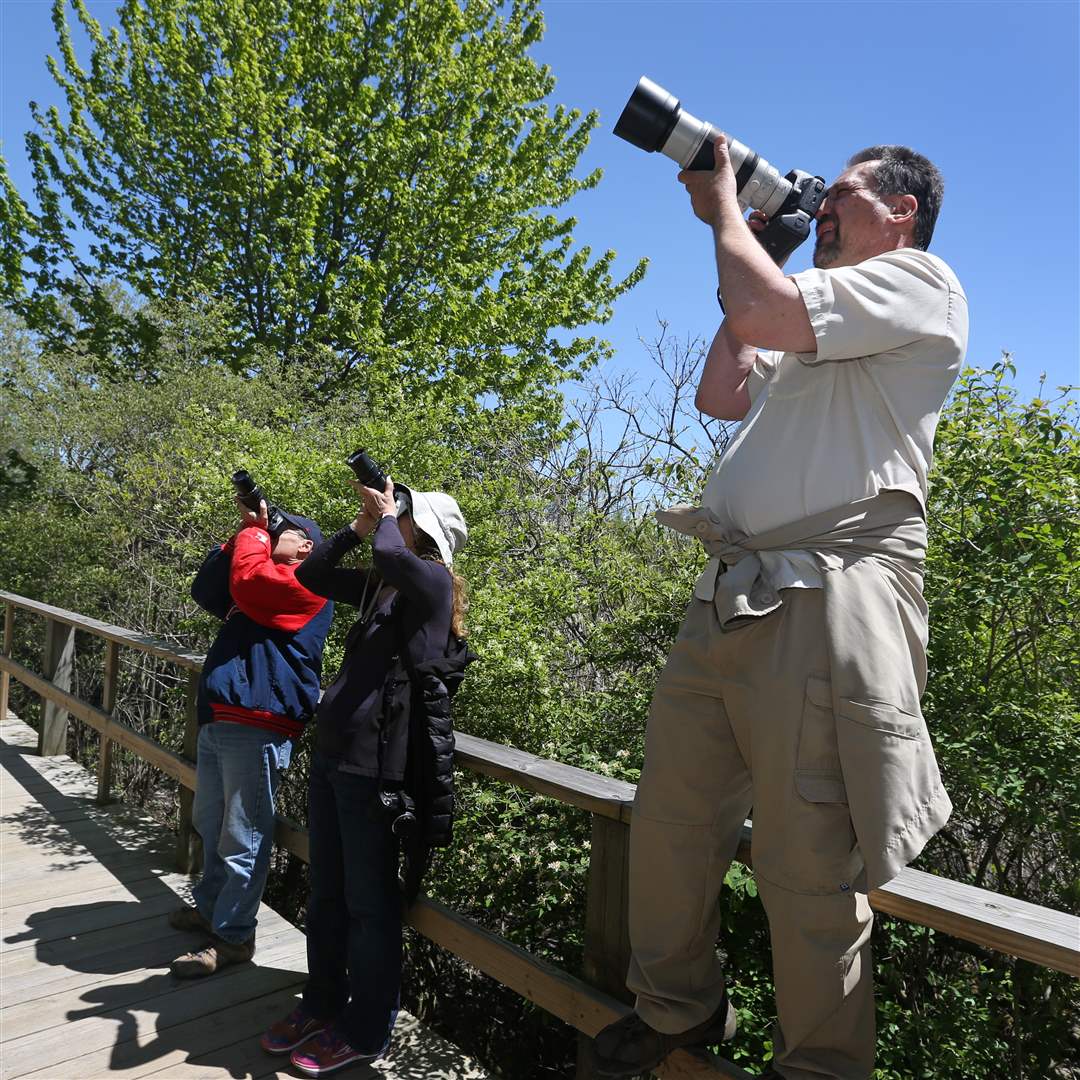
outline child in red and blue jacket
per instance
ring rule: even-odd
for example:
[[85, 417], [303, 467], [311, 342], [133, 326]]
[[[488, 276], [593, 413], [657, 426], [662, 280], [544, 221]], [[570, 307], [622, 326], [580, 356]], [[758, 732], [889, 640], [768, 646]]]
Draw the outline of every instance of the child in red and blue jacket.
[[312, 520], [286, 513], [275, 536], [268, 531], [265, 503], [257, 515], [239, 503], [245, 521], [235, 537], [208, 554], [192, 585], [192, 597], [206, 610], [224, 620], [205, 660], [198, 695], [199, 734], [193, 824], [203, 840], [204, 871], [193, 891], [194, 906], [171, 913], [169, 921], [177, 929], [202, 931], [211, 937], [204, 947], [175, 959], [171, 970], [179, 977], [198, 977], [253, 956], [256, 915], [268, 873], [274, 822], [274, 799], [280, 774], [289, 763], [293, 738], [299, 735], [318, 705], [323, 647], [333, 616], [333, 605], [296, 581], [296, 570], [323, 535]]

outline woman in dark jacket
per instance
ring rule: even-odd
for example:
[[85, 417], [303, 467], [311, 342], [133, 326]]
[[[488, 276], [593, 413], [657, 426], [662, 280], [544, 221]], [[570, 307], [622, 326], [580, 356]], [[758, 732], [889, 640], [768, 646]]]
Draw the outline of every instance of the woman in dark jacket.
[[[310, 592], [360, 608], [360, 617], [348, 633], [342, 667], [316, 712], [317, 741], [310, 776], [309, 813], [311, 891], [307, 914], [308, 981], [301, 1004], [264, 1034], [261, 1046], [272, 1054], [291, 1053], [291, 1063], [308, 1076], [323, 1076], [351, 1064], [375, 1060], [386, 1052], [398, 1010], [401, 964], [401, 898], [398, 882], [398, 848], [380, 792], [393, 792], [404, 780], [406, 737], [389, 739], [383, 709], [402, 670], [399, 655], [412, 670], [446, 654], [453, 635], [462, 636], [462, 583], [451, 570], [453, 553], [463, 545], [468, 532], [456, 501], [447, 494], [414, 492], [388, 480], [383, 492], [357, 485], [364, 507], [353, 522], [310, 553], [297, 577]], [[339, 568], [339, 561], [365, 538], [372, 540], [372, 569]]]

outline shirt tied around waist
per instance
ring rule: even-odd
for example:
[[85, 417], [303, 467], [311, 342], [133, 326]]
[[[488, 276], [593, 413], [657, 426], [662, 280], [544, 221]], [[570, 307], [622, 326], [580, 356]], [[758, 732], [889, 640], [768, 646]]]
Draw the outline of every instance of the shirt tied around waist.
[[819, 513], [752, 537], [722, 524], [715, 512], [704, 506], [678, 505], [656, 512], [657, 521], [673, 530], [699, 539], [711, 559], [695, 585], [694, 596], [715, 604], [722, 629], [735, 629], [747, 620], [767, 615], [782, 605], [781, 591], [758, 556], [760, 552], [804, 551], [813, 555], [822, 571], [836, 569], [855, 558], [872, 557], [885, 560], [898, 575], [915, 578], [911, 583], [921, 590], [922, 565], [926, 551], [926, 525], [921, 506], [911, 494], [901, 491], [886, 491], [869, 498]]

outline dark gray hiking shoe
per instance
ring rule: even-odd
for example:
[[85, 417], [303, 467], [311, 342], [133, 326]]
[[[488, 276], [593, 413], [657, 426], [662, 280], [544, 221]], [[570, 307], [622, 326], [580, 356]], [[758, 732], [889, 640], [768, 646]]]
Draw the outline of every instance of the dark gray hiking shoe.
[[168, 923], [172, 928], [182, 931], [200, 931], [208, 934], [212, 932], [211, 925], [194, 906], [185, 905], [170, 912], [168, 916]]
[[635, 1012], [601, 1030], [590, 1045], [591, 1064], [598, 1075], [606, 1080], [622, 1080], [648, 1073], [676, 1049], [713, 1045], [733, 1038], [736, 1028], [736, 1014], [726, 994], [713, 1015], [697, 1026], [678, 1034], [664, 1034], [653, 1029]]
[[197, 978], [213, 974], [226, 966], [251, 961], [255, 950], [255, 941], [254, 936], [246, 942], [234, 944], [213, 936], [202, 949], [192, 951], [173, 960], [170, 966], [171, 973], [178, 978]]

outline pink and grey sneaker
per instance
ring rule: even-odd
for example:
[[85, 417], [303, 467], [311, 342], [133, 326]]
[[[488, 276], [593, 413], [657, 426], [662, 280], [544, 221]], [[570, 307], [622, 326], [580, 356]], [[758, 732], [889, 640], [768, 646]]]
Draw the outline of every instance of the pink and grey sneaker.
[[382, 1057], [389, 1045], [389, 1041], [376, 1053], [365, 1053], [355, 1049], [332, 1027], [328, 1027], [291, 1054], [291, 1064], [305, 1075], [313, 1077], [322, 1077], [353, 1064], [368, 1063]]
[[263, 1050], [272, 1055], [283, 1055], [290, 1052], [324, 1031], [327, 1021], [318, 1020], [309, 1013], [301, 1002], [285, 1017], [275, 1022], [261, 1037], [260, 1044]]

